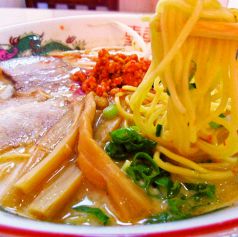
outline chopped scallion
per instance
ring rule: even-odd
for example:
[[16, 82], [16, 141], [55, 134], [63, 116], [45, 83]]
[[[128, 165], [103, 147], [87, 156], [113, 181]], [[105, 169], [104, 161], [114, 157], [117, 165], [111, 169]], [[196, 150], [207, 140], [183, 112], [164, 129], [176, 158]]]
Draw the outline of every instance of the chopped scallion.
[[101, 209], [88, 206], [84, 205], [77, 205], [72, 207], [73, 209], [79, 212], [82, 212], [90, 214], [94, 216], [104, 225], [108, 224], [109, 218]]
[[115, 118], [118, 114], [118, 110], [115, 104], [110, 104], [110, 105], [106, 107], [103, 111], [103, 116], [107, 119], [111, 119]]
[[190, 90], [195, 89], [196, 89], [196, 84], [194, 83], [189, 83], [189, 88]]
[[159, 137], [161, 136], [161, 134], [163, 126], [160, 124], [159, 123], [156, 127], [156, 136]]
[[[223, 126], [213, 121], [211, 121], [210, 123], [209, 121], [209, 126], [214, 129], [216, 129], [221, 127]], [[225, 118], [226, 117], [223, 113], [218, 116], [221, 118]]]

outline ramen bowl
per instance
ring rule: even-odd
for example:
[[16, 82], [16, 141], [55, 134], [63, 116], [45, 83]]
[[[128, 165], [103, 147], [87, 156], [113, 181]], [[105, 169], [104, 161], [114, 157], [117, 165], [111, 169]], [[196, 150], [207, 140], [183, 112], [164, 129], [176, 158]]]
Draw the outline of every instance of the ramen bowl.
[[[33, 55], [42, 55], [58, 49], [65, 50], [77, 50], [101, 47], [126, 47], [132, 44], [131, 37], [127, 30], [123, 30], [120, 23], [125, 24], [136, 32], [149, 48], [150, 37], [148, 24], [141, 15], [121, 14], [117, 15], [106, 14], [108, 15], [82, 16], [68, 17], [49, 20], [45, 20], [3, 28], [0, 31], [0, 61], [8, 60], [15, 57], [21, 57]], [[83, 236], [87, 237], [94, 236], [178, 236], [213, 236], [238, 234], [238, 206], [233, 206], [228, 208], [211, 213], [189, 219], [160, 224], [144, 225], [104, 226], [100, 227], [92, 226], [81, 226], [52, 223], [45, 221], [34, 220], [10, 213], [7, 209], [0, 210], [0, 236]]]

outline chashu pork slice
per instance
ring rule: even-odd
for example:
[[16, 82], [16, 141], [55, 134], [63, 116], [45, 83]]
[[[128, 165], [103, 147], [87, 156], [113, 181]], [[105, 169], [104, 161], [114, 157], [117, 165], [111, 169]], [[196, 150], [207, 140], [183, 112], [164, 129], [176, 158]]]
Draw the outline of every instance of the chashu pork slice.
[[73, 82], [70, 79], [71, 71], [73, 70], [72, 66], [62, 60], [62, 59], [54, 57], [33, 56], [27, 57], [13, 59], [6, 61], [0, 63], [0, 68], [7, 79], [12, 82], [17, 92], [30, 93], [39, 90], [39, 89], [47, 93], [52, 94], [62, 95], [66, 92], [69, 92], [69, 89]]
[[5, 149], [19, 146], [37, 142], [37, 140], [46, 134], [46, 132], [60, 120], [67, 110], [63, 103], [57, 100], [49, 100], [41, 102], [38, 101], [33, 98], [14, 98], [7, 101], [0, 102], [0, 151]]

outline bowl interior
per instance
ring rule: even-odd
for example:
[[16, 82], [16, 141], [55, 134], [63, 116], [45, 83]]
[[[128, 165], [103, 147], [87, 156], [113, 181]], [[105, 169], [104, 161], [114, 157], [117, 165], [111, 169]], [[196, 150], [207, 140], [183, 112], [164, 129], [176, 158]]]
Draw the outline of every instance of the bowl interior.
[[[0, 61], [6, 60], [15, 57], [34, 55], [44, 55], [55, 50], [75, 50], [106, 46], [109, 47], [122, 47], [131, 45], [131, 40], [130, 35], [119, 27], [117, 22], [124, 23], [134, 29], [148, 44], [150, 40], [148, 22], [143, 22], [143, 16], [126, 14], [116, 15], [106, 15], [84, 16], [61, 18], [57, 19], [40, 21], [26, 24], [21, 24], [0, 29]], [[189, 219], [170, 223], [141, 226], [101, 227], [72, 226], [31, 220], [0, 211], [0, 230], [6, 228], [14, 229], [14, 228], [32, 231], [39, 231], [42, 233], [57, 233], [89, 236], [97, 233], [102, 236], [109, 235], [137, 235], [157, 233], [169, 234], [174, 231], [189, 230], [196, 232], [199, 228], [226, 223], [231, 220], [238, 223], [238, 207], [234, 206], [220, 211]]]

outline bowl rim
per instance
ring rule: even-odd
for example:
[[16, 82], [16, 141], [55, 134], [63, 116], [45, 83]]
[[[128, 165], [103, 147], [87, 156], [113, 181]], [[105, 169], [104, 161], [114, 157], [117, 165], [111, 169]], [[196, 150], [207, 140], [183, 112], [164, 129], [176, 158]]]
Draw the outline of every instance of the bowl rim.
[[123, 12], [119, 13], [103, 13], [91, 14], [79, 15], [67, 16], [55, 17], [51, 18], [51, 17], [44, 19], [35, 20], [27, 22], [11, 24], [11, 25], [4, 26], [0, 27], [0, 32], [3, 31], [13, 30], [14, 28], [25, 27], [37, 24], [47, 23], [48, 22], [52, 23], [57, 22], [62, 20], [65, 21], [79, 19], [77, 20], [91, 19], [99, 17], [104, 19], [109, 20], [112, 18], [127, 18], [140, 19], [146, 16], [150, 17], [154, 15], [155, 14], [145, 13], [147, 14], [139, 13], [126, 13]]
[[[206, 214], [201, 216], [174, 222], [148, 225], [122, 226], [102, 226], [98, 227], [92, 226], [78, 226], [63, 224], [53, 223], [25, 218], [11, 213], [7, 213], [0, 211], [0, 217], [3, 212], [8, 222], [4, 224], [1, 217], [0, 218], [0, 233], [5, 234], [10, 234], [16, 236], [38, 236], [51, 237], [55, 236], [62, 237], [60, 236], [71, 237], [89, 237], [93, 236], [98, 237], [104, 237], [109, 236], [120, 237], [124, 236], [131, 237], [154, 237], [159, 236], [163, 237], [194, 236], [199, 236], [218, 233], [224, 231], [236, 230], [238, 223], [238, 217], [234, 218], [225, 218], [225, 220], [221, 220], [214, 223], [213, 222], [205, 224], [205, 222], [209, 222], [208, 219], [212, 220], [213, 214]], [[165, 228], [174, 225], [179, 226], [178, 228]], [[10, 219], [14, 219], [14, 222], [9, 223]], [[221, 213], [222, 215], [224, 211], [216, 211]], [[192, 222], [193, 226], [189, 227]], [[227, 214], [222, 216], [228, 216]]]
[[[150, 237], [159, 236], [169, 237], [178, 236], [195, 236], [229, 230], [238, 227], [238, 207], [229, 207], [229, 208], [200, 216], [184, 220], [173, 222], [149, 225], [121, 226], [94, 227], [82, 226], [72, 226], [64, 224], [49, 223], [44, 221], [32, 220], [9, 213], [0, 210], [0, 233], [18, 236], [40, 236], [49, 237], [54, 236], [79, 237], [88, 236], [86, 237], [95, 236], [152, 236]], [[128, 18], [139, 19], [146, 14], [116, 13], [104, 13], [102, 14], [98, 13], [98, 14], [67, 16], [62, 17], [50, 18], [5, 26], [0, 28], [0, 32], [13, 31], [22, 27], [26, 27], [49, 22], [54, 23], [64, 21], [91, 19], [99, 17], [109, 21], [112, 17], [117, 19]], [[217, 216], [215, 222], [213, 219], [214, 215]]]

